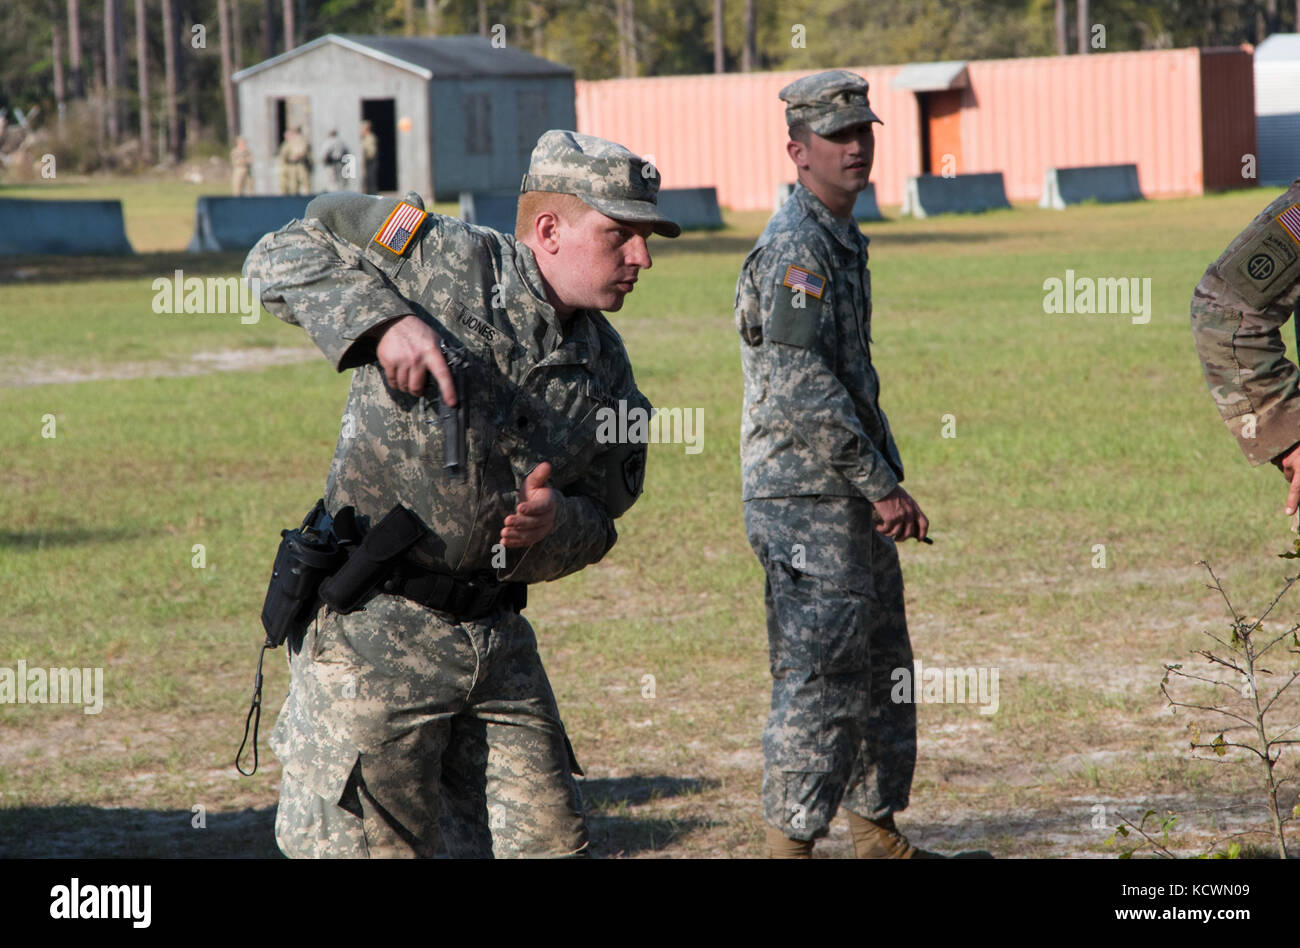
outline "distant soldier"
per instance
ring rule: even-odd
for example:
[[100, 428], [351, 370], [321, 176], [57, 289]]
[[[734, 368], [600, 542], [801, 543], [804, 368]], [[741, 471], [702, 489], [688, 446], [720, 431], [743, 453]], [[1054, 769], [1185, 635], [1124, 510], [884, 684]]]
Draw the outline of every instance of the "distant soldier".
[[1209, 389], [1224, 420], [1252, 465], [1271, 461], [1290, 482], [1285, 513], [1294, 514], [1300, 498], [1300, 370], [1286, 358], [1281, 328], [1300, 301], [1300, 178], [1241, 232], [1205, 273], [1195, 289], [1191, 307], [1191, 325]]
[[329, 172], [331, 186], [331, 190], [343, 190], [345, 186], [343, 171], [348, 149], [338, 136], [337, 130], [331, 130], [325, 144], [322, 159]]
[[361, 127], [361, 140], [362, 154], [364, 161], [364, 192], [368, 194], [374, 194], [378, 192], [378, 140], [373, 133], [370, 121], [363, 121]]
[[301, 127], [295, 127], [287, 138], [288, 147], [286, 156], [290, 167], [290, 182], [293, 193], [301, 195], [309, 194], [312, 190], [310, 173], [311, 169], [310, 144]]
[[235, 148], [231, 152], [230, 158], [232, 167], [232, 193], [236, 196], [245, 196], [252, 191], [251, 171], [253, 164], [253, 155], [244, 137], [238, 137]]
[[290, 144], [293, 134], [293, 129], [287, 129], [284, 133], [277, 155], [277, 172], [279, 191], [283, 196], [293, 193], [293, 174], [288, 156]]

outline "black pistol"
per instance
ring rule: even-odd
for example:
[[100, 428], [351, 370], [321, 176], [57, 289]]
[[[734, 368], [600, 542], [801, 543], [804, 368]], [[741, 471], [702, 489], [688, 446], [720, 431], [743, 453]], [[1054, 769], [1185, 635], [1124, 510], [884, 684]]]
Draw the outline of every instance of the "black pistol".
[[456, 406], [449, 406], [442, 397], [436, 380], [430, 379], [426, 386], [426, 391], [432, 386], [431, 396], [437, 399], [438, 422], [443, 431], [444, 445], [444, 471], [456, 477], [465, 476], [466, 456], [465, 393], [463, 381], [465, 377], [465, 357], [442, 342], [440, 348], [451, 374], [457, 399]]

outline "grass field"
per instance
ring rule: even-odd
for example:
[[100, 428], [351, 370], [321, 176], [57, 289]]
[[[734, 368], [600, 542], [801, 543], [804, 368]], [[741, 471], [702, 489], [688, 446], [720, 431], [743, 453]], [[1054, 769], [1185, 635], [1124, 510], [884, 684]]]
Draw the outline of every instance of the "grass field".
[[[998, 713], [982, 715], [975, 704], [922, 704], [912, 806], [898, 820], [916, 844], [945, 851], [982, 848], [1001, 856], [1099, 856], [1119, 814], [1176, 811], [1175, 849], [1200, 852], [1212, 837], [1266, 824], [1254, 770], [1190, 758], [1187, 713], [1171, 714], [1158, 689], [1165, 661], [1187, 662], [1204, 629], [1226, 630], [1227, 614], [1196, 561], [1210, 559], [1242, 612], [1258, 612], [1280, 587], [1292, 534], [1281, 511], [1285, 484], [1273, 469], [1251, 470], [1221, 423], [1205, 388], [1187, 324], [1191, 290], [1207, 265], [1276, 190], [1181, 200], [871, 224], [875, 358], [912, 493], [930, 516], [934, 546], [902, 548], [913, 648], [924, 665], [999, 669]], [[19, 260], [0, 264], [0, 446], [6, 463], [0, 469], [0, 665], [104, 667], [104, 710], [93, 716], [69, 706], [0, 704], [0, 855], [270, 855], [279, 766], [264, 743], [289, 683], [281, 652], [268, 656], [261, 771], [248, 780], [233, 769], [261, 633], [258, 614], [279, 529], [296, 521], [321, 490], [349, 380], [310, 355], [307, 336], [267, 316], [249, 326], [230, 316], [158, 316], [150, 308], [154, 277], [237, 273], [239, 256], [187, 257], [195, 188], [181, 182], [61, 184], [59, 197], [122, 195], [137, 259]], [[704, 452], [652, 446], [645, 497], [619, 522], [620, 542], [600, 565], [530, 592], [529, 614], [581, 764], [596, 853], [603, 856], [761, 856], [759, 739], [769, 694], [761, 573], [744, 537], [739, 491], [738, 428], [742, 383], [731, 310], [736, 273], [767, 215], [730, 214], [726, 231], [651, 242], [656, 262], [614, 321], [624, 336], [641, 388], [656, 405], [703, 408]], [[1152, 317], [1045, 315], [1043, 282], [1071, 271], [1090, 277], [1150, 277]], [[840, 820], [818, 855], [848, 856], [847, 830]], [[1276, 706], [1278, 722], [1300, 723], [1295, 697]], [[1298, 603], [1284, 599], [1278, 623], [1295, 621]], [[1297, 665], [1289, 655], [1270, 665], [1279, 674]], [[49, 194], [39, 186], [0, 194]]]

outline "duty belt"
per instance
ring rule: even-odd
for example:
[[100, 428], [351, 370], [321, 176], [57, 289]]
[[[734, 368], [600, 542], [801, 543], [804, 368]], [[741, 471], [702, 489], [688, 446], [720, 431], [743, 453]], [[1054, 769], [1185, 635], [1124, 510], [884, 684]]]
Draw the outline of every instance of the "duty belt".
[[399, 504], [368, 530], [362, 530], [351, 507], [344, 508], [331, 518], [330, 528], [347, 553], [347, 560], [337, 572], [322, 582], [320, 588], [320, 599], [336, 612], [347, 614], [359, 610], [375, 590], [403, 596], [429, 608], [452, 615], [458, 621], [481, 618], [500, 606], [521, 610], [526, 603], [526, 585], [518, 583], [499, 583], [491, 572], [478, 573], [472, 578], [464, 578], [430, 569], [414, 562], [409, 554], [410, 549], [428, 534], [428, 530], [411, 511]]
[[404, 559], [380, 587], [384, 592], [402, 596], [431, 609], [450, 614], [459, 621], [478, 619], [490, 614], [500, 606], [520, 612], [525, 607], [527, 598], [527, 584], [510, 582], [502, 583], [483, 577], [472, 580], [461, 579], [451, 575], [420, 568]]

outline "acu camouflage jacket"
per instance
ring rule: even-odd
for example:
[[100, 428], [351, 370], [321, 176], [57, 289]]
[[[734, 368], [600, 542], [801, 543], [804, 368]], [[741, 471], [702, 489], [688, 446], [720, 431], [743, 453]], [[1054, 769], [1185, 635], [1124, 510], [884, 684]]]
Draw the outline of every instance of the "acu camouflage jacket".
[[903, 468], [888, 422], [879, 404], [879, 383], [870, 355], [871, 290], [866, 240], [855, 223], [837, 220], [817, 197], [800, 184], [770, 221], [743, 265], [736, 290], [735, 319], [740, 334], [744, 384], [741, 444], [743, 500], [817, 494], [861, 496], [874, 502], [891, 493], [903, 478]]
[[[303, 327], [337, 370], [355, 369], [340, 435], [327, 480], [325, 499], [331, 513], [350, 503], [373, 523], [399, 502], [414, 511], [432, 531], [410, 554], [425, 567], [467, 575], [491, 569], [499, 580], [533, 582], [557, 579], [601, 559], [617, 540], [613, 521], [639, 497], [644, 477], [645, 444], [599, 444], [597, 437], [602, 408], [617, 409], [619, 399], [649, 412], [649, 403], [638, 390], [620, 337], [601, 313], [583, 309], [563, 323], [546, 300], [533, 252], [510, 236], [438, 215], [425, 215], [419, 195], [388, 199], [336, 192], [313, 200], [302, 219], [262, 238], [246, 260], [244, 275], [261, 281], [262, 304], [282, 320]], [[443, 434], [434, 406], [388, 387], [368, 330], [411, 312], [430, 324], [464, 367], [458, 397], [465, 408], [467, 465], [460, 476], [444, 474]], [[497, 547], [503, 522], [518, 503], [518, 489], [529, 472], [544, 460], [553, 464], [549, 485], [562, 493], [554, 530], [540, 542], [525, 549]], [[437, 390], [431, 376], [425, 392]]]

